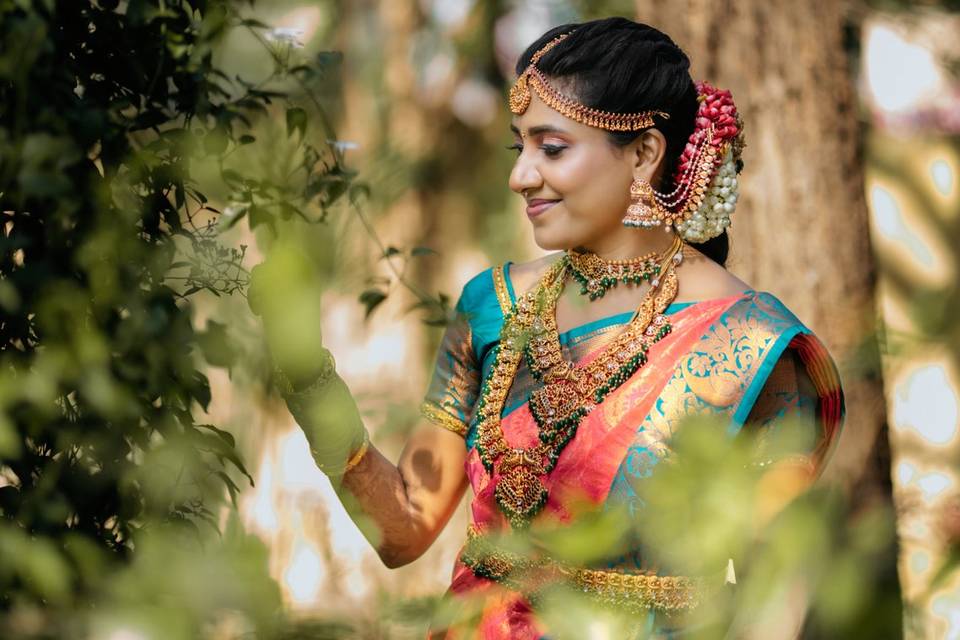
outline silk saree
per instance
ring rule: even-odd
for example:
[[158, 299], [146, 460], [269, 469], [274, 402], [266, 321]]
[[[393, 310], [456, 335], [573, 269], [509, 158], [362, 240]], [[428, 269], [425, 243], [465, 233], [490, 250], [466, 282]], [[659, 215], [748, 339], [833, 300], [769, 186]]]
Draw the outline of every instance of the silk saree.
[[[748, 427], [756, 432], [758, 463], [766, 463], [765, 436], [788, 421], [792, 429], [809, 429], [809, 447], [801, 453], [814, 478], [819, 474], [835, 443], [845, 414], [839, 374], [825, 346], [773, 294], [751, 290], [724, 298], [673, 304], [665, 311], [673, 331], [650, 349], [647, 362], [581, 421], [575, 436], [565, 448], [547, 480], [549, 498], [539, 517], [563, 524], [576, 518], [584, 501], [600, 508], [617, 505], [640, 518], [643, 505], [641, 489], [662, 461], [670, 458], [674, 429], [690, 415], [714, 416], [732, 438]], [[457, 320], [448, 327], [440, 347], [432, 380], [421, 408], [424, 415], [438, 425], [464, 436], [468, 453], [464, 467], [474, 495], [470, 504], [470, 535], [477, 536], [506, 531], [510, 526], [494, 500], [495, 479], [484, 467], [475, 448], [477, 435], [473, 412], [484, 380], [490, 373], [504, 318], [516, 300], [507, 264], [479, 273], [465, 286], [456, 307]], [[430, 638], [457, 638], [545, 640], [550, 633], [524, 595], [482, 575], [466, 563], [466, 545], [454, 568], [448, 599], [482, 603], [468, 621], [431, 631]], [[533, 445], [539, 435], [527, 401], [539, 384], [523, 364], [516, 375], [502, 413], [503, 434], [512, 447]], [[582, 325], [559, 335], [565, 358], [579, 366], [596, 357], [633, 315], [627, 312]], [[615, 561], [617, 570], [657, 575], [639, 548]], [[652, 613], [641, 623], [653, 632], [658, 618]]]

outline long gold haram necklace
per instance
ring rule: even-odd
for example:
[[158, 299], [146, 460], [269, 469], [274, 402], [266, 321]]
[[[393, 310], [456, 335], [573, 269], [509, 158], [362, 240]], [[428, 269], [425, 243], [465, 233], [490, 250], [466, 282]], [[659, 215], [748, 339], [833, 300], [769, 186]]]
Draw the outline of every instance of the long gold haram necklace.
[[[524, 529], [546, 503], [548, 495], [545, 479], [555, 466], [562, 450], [572, 439], [582, 419], [608, 395], [646, 363], [649, 347], [671, 332], [671, 326], [663, 312], [676, 297], [678, 286], [676, 267], [682, 259], [682, 240], [678, 236], [659, 264], [661, 276], [655, 279], [627, 327], [595, 358], [583, 366], [576, 366], [563, 358], [556, 320], [556, 307], [569, 267], [568, 259], [565, 255], [544, 275], [536, 289], [520, 297], [505, 319], [491, 372], [484, 384], [477, 410], [478, 433], [477, 450], [484, 467], [496, 480], [495, 499], [513, 528]], [[531, 447], [511, 447], [505, 440], [501, 420], [503, 407], [522, 358], [526, 359], [533, 375], [544, 385], [531, 394], [529, 405], [538, 427], [539, 442]]]

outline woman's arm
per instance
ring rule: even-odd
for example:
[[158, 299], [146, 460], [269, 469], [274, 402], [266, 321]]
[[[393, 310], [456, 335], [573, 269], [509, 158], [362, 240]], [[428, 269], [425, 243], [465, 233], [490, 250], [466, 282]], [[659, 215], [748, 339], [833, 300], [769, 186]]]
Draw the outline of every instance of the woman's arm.
[[421, 556], [436, 538], [456, 508], [467, 485], [464, 464], [466, 453], [463, 437], [424, 421], [409, 438], [396, 466], [372, 446], [356, 466], [344, 475], [339, 490], [344, 505], [365, 536], [375, 548], [386, 566], [393, 568], [407, 564]]
[[[388, 567], [397, 567], [415, 560], [431, 545], [454, 511], [467, 485], [464, 467], [466, 453], [463, 437], [426, 421], [410, 436], [396, 466], [372, 446], [361, 454], [367, 437], [361, 416], [348, 387], [336, 372], [334, 361], [315, 328], [321, 324], [320, 305], [303, 302], [320, 299], [322, 290], [309, 259], [295, 245], [276, 248], [270, 258], [252, 271], [248, 300], [254, 313], [262, 317], [267, 344], [276, 368], [276, 381], [288, 407], [307, 438], [315, 462], [328, 475], [349, 513]], [[465, 433], [464, 419], [472, 408], [479, 385], [479, 369], [472, 350], [470, 324], [461, 312], [446, 330], [428, 399]]]

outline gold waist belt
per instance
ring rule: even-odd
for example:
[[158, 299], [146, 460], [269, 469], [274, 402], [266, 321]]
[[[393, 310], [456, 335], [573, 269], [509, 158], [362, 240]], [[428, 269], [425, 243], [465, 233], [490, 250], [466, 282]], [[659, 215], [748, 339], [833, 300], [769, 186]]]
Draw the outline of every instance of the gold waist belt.
[[631, 574], [618, 571], [579, 568], [544, 557], [531, 558], [499, 548], [472, 525], [468, 528], [468, 539], [459, 559], [477, 575], [500, 583], [529, 595], [551, 584], [566, 583], [602, 603], [639, 612], [649, 610], [676, 613], [696, 608], [702, 601], [708, 582], [703, 578]]

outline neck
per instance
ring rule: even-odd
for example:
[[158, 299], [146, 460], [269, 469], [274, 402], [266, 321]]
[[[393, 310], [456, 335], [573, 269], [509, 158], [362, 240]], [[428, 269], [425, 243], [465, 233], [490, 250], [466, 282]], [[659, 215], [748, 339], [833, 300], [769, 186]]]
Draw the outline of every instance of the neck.
[[593, 253], [605, 260], [623, 260], [633, 258], [653, 252], [663, 255], [672, 245], [674, 238], [674, 233], [665, 233], [661, 227], [656, 227], [652, 229], [642, 229], [626, 228], [584, 244], [576, 248]]

